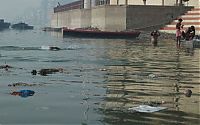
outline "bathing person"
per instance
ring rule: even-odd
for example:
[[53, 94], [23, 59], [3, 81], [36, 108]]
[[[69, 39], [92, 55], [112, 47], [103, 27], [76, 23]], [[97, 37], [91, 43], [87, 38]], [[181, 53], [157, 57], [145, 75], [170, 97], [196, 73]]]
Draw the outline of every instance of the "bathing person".
[[180, 47], [180, 42], [182, 34], [181, 29], [183, 29], [183, 25], [181, 24], [183, 20], [180, 18], [179, 20], [178, 18], [178, 23], [176, 25], [176, 46], [179, 47]]
[[187, 27], [189, 28], [184, 32], [182, 32], [182, 35], [185, 40], [189, 40], [190, 39], [190, 35], [192, 31], [191, 27]]
[[31, 74], [34, 75], [38, 74], [37, 73], [37, 71], [36, 70], [32, 70]]
[[192, 93], [193, 92], [189, 89], [188, 89], [184, 91], [184, 95], [187, 97], [191, 97]]
[[193, 26], [191, 26], [190, 39], [191, 41], [195, 36], [195, 27]]
[[192, 40], [195, 36], [195, 27], [193, 26], [189, 27], [188, 28], [185, 32], [182, 32], [182, 35], [185, 40]]
[[155, 30], [151, 32], [151, 42], [153, 46], [157, 46], [158, 40], [159, 35], [160, 37], [160, 33], [156, 30]]
[[52, 50], [57, 51], [55, 50], [60, 50], [60, 48], [55, 46], [51, 46], [50, 45], [49, 50]]

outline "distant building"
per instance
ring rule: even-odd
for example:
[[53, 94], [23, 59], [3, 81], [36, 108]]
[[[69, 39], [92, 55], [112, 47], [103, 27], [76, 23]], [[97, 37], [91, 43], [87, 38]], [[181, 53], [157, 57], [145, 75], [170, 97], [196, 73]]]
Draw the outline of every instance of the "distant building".
[[[103, 31], [122, 31], [132, 29], [140, 29], [149, 27], [158, 26], [164, 25], [170, 22], [176, 17], [177, 17], [191, 9], [193, 7], [187, 7], [185, 6], [181, 7], [177, 7], [177, 5], [180, 5], [180, 0], [78, 0], [64, 5], [60, 4], [54, 8], [54, 12], [51, 19], [51, 27], [55, 28], [59, 28], [66, 27], [72, 29], [77, 28], [94, 27], [99, 29]], [[198, 3], [200, 0], [191, 0], [186, 5], [199, 5]]]
[[[96, 0], [97, 5], [109, 4], [112, 5], [161, 5], [170, 6], [179, 5], [181, 1], [182, 0]], [[191, 0], [188, 2], [183, 2], [182, 4], [190, 6], [195, 6], [200, 5], [200, 0]]]
[[[181, 0], [79, 0], [67, 4], [61, 5], [56, 5], [58, 6], [54, 8], [54, 12], [58, 12], [65, 11], [73, 9], [89, 9], [95, 6], [106, 5], [153, 5], [172, 6], [176, 6], [181, 4]], [[200, 0], [189, 0], [189, 2], [183, 2], [183, 0], [182, 1], [182, 5], [189, 6], [199, 6], [200, 4]]]
[[81, 0], [73, 2], [63, 5], [58, 5], [58, 6], [54, 8], [54, 14], [56, 12], [60, 12], [74, 9], [79, 9], [83, 8], [83, 1]]

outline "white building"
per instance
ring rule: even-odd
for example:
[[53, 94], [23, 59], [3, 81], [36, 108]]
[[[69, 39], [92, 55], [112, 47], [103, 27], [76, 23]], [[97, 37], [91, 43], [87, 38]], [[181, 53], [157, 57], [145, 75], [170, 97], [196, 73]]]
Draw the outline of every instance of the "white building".
[[[162, 5], [169, 6], [180, 5], [178, 4], [182, 1], [180, 0], [92, 0], [90, 1], [95, 1], [96, 3], [96, 5], [103, 5], [107, 4], [114, 5]], [[183, 2], [181, 3], [187, 6], [199, 6], [200, 4], [200, 0], [189, 0], [189, 2]]]

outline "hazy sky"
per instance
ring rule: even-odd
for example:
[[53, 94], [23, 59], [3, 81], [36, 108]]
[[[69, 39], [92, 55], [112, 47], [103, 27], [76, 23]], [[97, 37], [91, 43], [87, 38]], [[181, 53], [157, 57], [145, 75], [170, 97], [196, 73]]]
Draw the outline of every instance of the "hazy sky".
[[16, 17], [24, 13], [24, 11], [28, 9], [29, 8], [36, 8], [40, 5], [41, 1], [42, 0], [0, 0], [0, 18], [5, 19], [9, 21], [14, 19]]
[[[5, 19], [7, 21], [13, 21], [16, 19], [14, 18], [19, 18], [21, 16], [26, 12], [24, 11], [30, 10], [30, 11], [38, 8], [41, 4], [41, 1], [48, 1], [46, 0], [0, 0], [0, 19]], [[64, 3], [68, 3], [73, 1], [77, 1], [75, 0], [55, 0], [53, 1], [58, 1], [63, 4]]]

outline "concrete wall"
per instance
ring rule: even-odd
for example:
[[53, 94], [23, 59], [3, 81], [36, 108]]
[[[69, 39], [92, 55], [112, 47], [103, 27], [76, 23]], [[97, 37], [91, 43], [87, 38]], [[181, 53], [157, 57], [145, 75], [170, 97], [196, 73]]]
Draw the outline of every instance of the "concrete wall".
[[70, 15], [66, 10], [66, 12], [62, 12], [54, 13], [51, 18], [51, 27], [57, 28], [64, 27], [67, 25], [69, 25], [71, 20], [72, 19], [66, 17], [70, 17]]
[[91, 10], [89, 9], [85, 9], [79, 10], [81, 9], [75, 9], [77, 10], [73, 10], [61, 12], [55, 13], [52, 15], [51, 22], [51, 27], [59, 28], [62, 27], [74, 28], [87, 27], [91, 26]]
[[56, 15], [58, 14], [53, 13], [51, 16], [50, 27], [57, 28], [57, 19]]
[[105, 28], [105, 10], [106, 12], [105, 7], [100, 6], [102, 7], [97, 7], [92, 9], [91, 12], [92, 10], [91, 15], [91, 26], [94, 27], [101, 29], [99, 30], [104, 30]]
[[112, 31], [121, 31], [126, 29], [126, 6], [105, 6], [106, 10], [106, 13], [105, 18], [106, 16], [105, 25], [105, 30]]
[[84, 0], [84, 8], [87, 9], [91, 8], [91, 0]]
[[117, 5], [117, 0], [110, 0], [110, 5]]
[[69, 29], [70, 28], [81, 27], [81, 10], [79, 9], [75, 10], [71, 10], [70, 17], [71, 21]]
[[96, 27], [100, 29], [100, 30], [111, 31], [118, 31], [125, 30], [126, 28], [126, 7], [124, 6], [100, 6], [95, 8], [94, 9], [93, 7], [91, 16], [92, 16], [91, 20], [91, 25], [92, 27]]
[[91, 9], [85, 9], [81, 11], [81, 27], [90, 27], [91, 25]]
[[186, 7], [168, 6], [152, 6], [148, 5], [144, 6], [136, 5], [129, 5], [131, 6], [127, 6], [127, 10], [126, 14], [127, 18], [126, 27], [127, 29], [144, 28], [150, 27], [153, 26], [160, 26], [168, 23], [174, 19], [174, 18], [178, 18], [177, 17], [185, 12], [191, 8]]
[[56, 28], [60, 27], [77, 28], [90, 27], [95, 27], [101, 29], [99, 30], [114, 31], [120, 31], [128, 29], [137, 29], [144, 28], [152, 26], [163, 25], [170, 22], [173, 19], [184, 13], [187, 10], [189, 10], [189, 7], [166, 6], [153, 6], [147, 5], [145, 6], [139, 5], [119, 6], [113, 5], [104, 5], [89, 9], [81, 9], [71, 10], [63, 12], [54, 13], [52, 16], [51, 26]]

